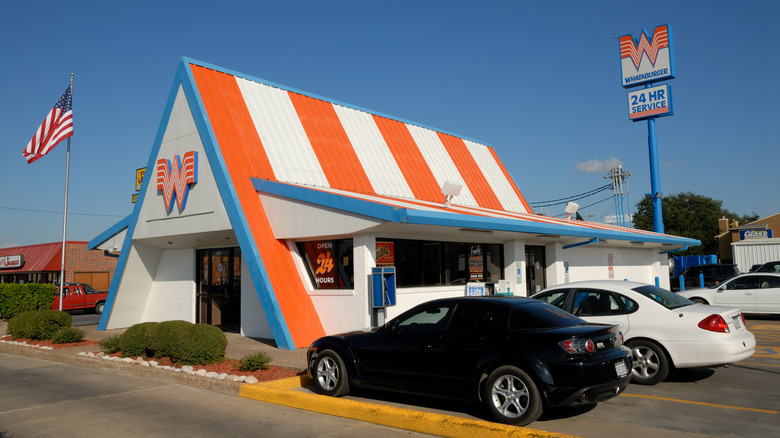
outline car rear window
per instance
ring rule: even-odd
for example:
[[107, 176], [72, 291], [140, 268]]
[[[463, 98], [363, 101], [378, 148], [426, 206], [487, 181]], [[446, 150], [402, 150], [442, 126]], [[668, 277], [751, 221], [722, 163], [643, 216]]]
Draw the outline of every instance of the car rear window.
[[695, 304], [686, 298], [662, 288], [651, 285], [645, 285], [634, 288], [633, 290], [647, 297], [665, 307], [669, 309], [675, 309]]
[[550, 328], [567, 327], [586, 323], [587, 322], [565, 311], [547, 303], [540, 302], [538, 303], [517, 305], [510, 311], [509, 326], [510, 330], [520, 330]]

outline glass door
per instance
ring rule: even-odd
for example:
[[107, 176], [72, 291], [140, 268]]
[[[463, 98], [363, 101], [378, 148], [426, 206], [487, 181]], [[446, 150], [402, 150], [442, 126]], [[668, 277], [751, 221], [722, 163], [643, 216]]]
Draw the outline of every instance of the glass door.
[[241, 258], [240, 248], [233, 248], [207, 249], [197, 251], [198, 269], [197, 323], [201, 323], [219, 326], [223, 331], [234, 332], [240, 332], [240, 298]]
[[545, 273], [546, 267], [545, 246], [525, 246], [526, 264], [526, 278], [527, 296], [530, 296], [546, 288], [546, 277]]

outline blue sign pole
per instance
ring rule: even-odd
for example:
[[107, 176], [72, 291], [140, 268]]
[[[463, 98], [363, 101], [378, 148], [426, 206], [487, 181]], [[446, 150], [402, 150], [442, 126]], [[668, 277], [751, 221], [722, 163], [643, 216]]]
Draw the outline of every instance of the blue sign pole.
[[648, 127], [648, 143], [651, 179], [651, 194], [653, 205], [653, 230], [658, 233], [664, 233], [664, 229], [662, 209], [662, 204], [660, 188], [660, 180], [657, 143], [655, 131], [655, 117], [651, 117], [647, 119]]

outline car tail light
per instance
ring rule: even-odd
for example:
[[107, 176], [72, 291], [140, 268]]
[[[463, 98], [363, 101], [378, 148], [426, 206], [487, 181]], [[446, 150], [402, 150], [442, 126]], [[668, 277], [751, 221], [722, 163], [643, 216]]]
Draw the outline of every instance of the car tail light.
[[743, 313], [740, 313], [740, 317], [742, 322], [742, 326], [745, 327], [747, 326], [745, 318]]
[[728, 333], [730, 332], [728, 325], [724, 318], [717, 314], [713, 314], [699, 322], [698, 327], [702, 328], [702, 329], [715, 332]]
[[595, 346], [594, 342], [590, 339], [586, 339], [588, 340], [574, 338], [559, 342], [559, 344], [564, 350], [570, 354], [579, 354], [591, 352], [595, 351]]

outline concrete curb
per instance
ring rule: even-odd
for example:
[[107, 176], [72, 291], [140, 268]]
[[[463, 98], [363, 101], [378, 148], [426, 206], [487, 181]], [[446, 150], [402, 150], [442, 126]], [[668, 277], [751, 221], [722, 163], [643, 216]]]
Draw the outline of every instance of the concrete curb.
[[524, 437], [544, 438], [563, 437], [575, 438], [574, 436], [548, 432], [529, 428], [518, 427], [489, 422], [376, 404], [319, 395], [295, 390], [313, 383], [306, 375], [268, 382], [241, 385], [239, 396], [265, 402], [331, 415], [354, 419], [395, 428], [439, 436], [459, 438]]

